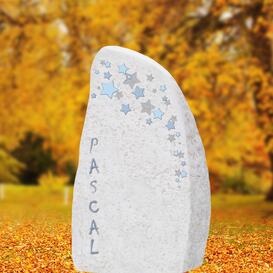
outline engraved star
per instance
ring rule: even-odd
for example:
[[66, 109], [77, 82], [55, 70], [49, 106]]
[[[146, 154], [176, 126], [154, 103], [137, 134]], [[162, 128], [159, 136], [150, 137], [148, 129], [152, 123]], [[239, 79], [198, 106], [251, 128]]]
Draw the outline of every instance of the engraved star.
[[170, 105], [170, 100], [168, 100], [164, 102], [166, 106]]
[[152, 74], [148, 74], [150, 75], [147, 75], [147, 80], [151, 82], [154, 78]]
[[147, 119], [146, 120], [146, 124], [151, 125], [152, 123], [152, 122], [151, 118]]
[[179, 177], [181, 175], [181, 171], [179, 170], [175, 170], [175, 176]]
[[110, 68], [111, 67], [111, 63], [109, 61], [105, 61], [104, 65], [105, 65], [106, 68]]
[[96, 98], [96, 94], [94, 93], [92, 93], [91, 96], [92, 98]]
[[183, 178], [187, 177], [187, 172], [183, 170], [181, 172], [181, 177]]
[[165, 95], [163, 98], [162, 96], [162, 101], [166, 102], [168, 99], [167, 95], [166, 97]]
[[115, 96], [116, 96], [117, 99], [119, 99], [123, 97], [123, 96], [122, 92], [118, 91], [120, 92], [117, 92]]
[[168, 129], [168, 130], [175, 129], [174, 122], [170, 119], [166, 125], [165, 127], [169, 128]]
[[162, 120], [162, 118], [164, 114], [164, 112], [162, 112], [160, 108], [157, 108], [157, 109], [153, 111], [154, 119], [158, 119]]
[[175, 156], [181, 159], [182, 158], [184, 157], [184, 153], [181, 151], [176, 151], [174, 155]]
[[139, 97], [144, 97], [144, 88], [141, 88], [138, 86], [137, 85], [132, 93], [135, 95], [136, 99], [141, 98]]
[[172, 121], [175, 122], [177, 121], [177, 117], [173, 115], [171, 118]]
[[180, 132], [176, 132], [176, 136], [179, 137], [181, 136]]
[[121, 109], [120, 111], [124, 113], [126, 116], [127, 114], [127, 113], [131, 111], [129, 104], [122, 104]]
[[145, 103], [141, 103], [142, 108], [141, 112], [144, 113], [148, 113], [146, 114], [151, 115], [152, 108], [153, 109], [156, 107], [152, 105], [150, 100], [147, 100]]
[[132, 74], [125, 74], [126, 76], [126, 78], [124, 82], [122, 83], [127, 84], [131, 87], [132, 90], [134, 88], [135, 84], [139, 83], [140, 82], [138, 78], [137, 77], [137, 72], [136, 72]]
[[168, 139], [170, 142], [174, 142], [175, 140], [175, 135], [169, 135]]
[[108, 97], [112, 99], [113, 94], [117, 92], [118, 90], [119, 89], [114, 86], [114, 82], [112, 81], [113, 82], [108, 82], [102, 83], [102, 88], [101, 95], [107, 95]]
[[158, 91], [155, 89], [153, 89], [152, 92], [155, 93]]
[[187, 165], [186, 164], [186, 161], [182, 161], [181, 164], [183, 166]]
[[123, 74], [127, 74], [125, 73], [130, 69], [124, 64], [120, 65], [118, 65], [118, 72]]
[[167, 88], [166, 89], [166, 85], [161, 85], [160, 87], [160, 91], [165, 92]]
[[108, 72], [104, 72], [104, 78], [110, 80], [110, 79], [112, 75], [109, 71]]

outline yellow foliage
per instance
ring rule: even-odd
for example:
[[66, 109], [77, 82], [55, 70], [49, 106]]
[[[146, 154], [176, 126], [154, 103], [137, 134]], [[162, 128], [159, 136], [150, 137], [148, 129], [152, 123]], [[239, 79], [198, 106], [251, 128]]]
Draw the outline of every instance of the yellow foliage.
[[272, 121], [273, 89], [272, 30], [273, 9], [272, 0], [262, 0], [255, 6], [257, 1], [227, 0], [215, 0], [209, 8], [200, 1], [139, 1], [129, 2], [125, 0], [116, 1], [104, 0], [90, 1], [58, 0], [54, 1], [36, 1], [32, 3], [17, 1], [4, 1], [0, 7], [0, 134], [9, 138], [8, 149], [14, 148], [27, 130], [43, 135], [58, 161], [58, 169], [61, 174], [67, 162], [72, 161], [76, 163], [78, 156], [78, 147], [89, 90], [89, 76], [90, 64], [95, 53], [103, 46], [111, 44], [125, 46], [150, 56], [167, 68], [179, 83], [194, 113], [204, 142], [211, 174], [218, 179], [232, 175], [239, 170], [248, 169], [267, 181], [271, 179], [268, 175], [270, 165], [269, 158], [273, 158], [273, 134]]

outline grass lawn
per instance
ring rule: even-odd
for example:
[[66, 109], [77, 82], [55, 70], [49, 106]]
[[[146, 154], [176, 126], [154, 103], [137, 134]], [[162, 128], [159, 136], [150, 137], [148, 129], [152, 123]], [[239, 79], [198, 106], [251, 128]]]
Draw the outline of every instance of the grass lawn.
[[[0, 272], [74, 272], [71, 256], [71, 202], [67, 207], [63, 202], [63, 191], [56, 189], [44, 189], [40, 187], [6, 186], [6, 198], [0, 202]], [[225, 272], [230, 273], [249, 272], [273, 272], [273, 203], [265, 203], [263, 196], [216, 195], [212, 199], [212, 211], [211, 228], [204, 265], [191, 272]], [[70, 200], [72, 196], [72, 187], [70, 193]]]

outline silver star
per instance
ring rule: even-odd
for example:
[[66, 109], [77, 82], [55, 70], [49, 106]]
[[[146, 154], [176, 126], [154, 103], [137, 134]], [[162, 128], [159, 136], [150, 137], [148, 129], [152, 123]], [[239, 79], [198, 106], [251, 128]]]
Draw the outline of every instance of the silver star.
[[166, 106], [170, 105], [170, 100], [168, 100], [164, 102]]
[[127, 84], [131, 87], [132, 90], [134, 87], [134, 85], [140, 82], [138, 78], [137, 77], [137, 72], [136, 72], [132, 74], [126, 74], [126, 78], [124, 82], [122, 83]]
[[142, 108], [141, 112], [144, 113], [148, 113], [146, 114], [151, 115], [152, 108], [153, 109], [156, 107], [152, 105], [150, 100], [147, 100], [145, 103], [141, 103]]
[[170, 142], [174, 142], [175, 140], [175, 135], [169, 135], [168, 139]]
[[175, 122], [177, 121], [177, 117], [173, 115], [171, 118], [172, 121]]
[[119, 99], [123, 97], [122, 91], [121, 93], [120, 91], [116, 93], [116, 98]]
[[150, 118], [146, 120], [146, 124], [151, 125], [152, 123], [152, 122], [151, 118]]
[[181, 171], [179, 170], [175, 170], [175, 176], [179, 177], [181, 175]]
[[147, 80], [151, 82], [154, 78], [152, 74], [148, 75], [147, 76]]

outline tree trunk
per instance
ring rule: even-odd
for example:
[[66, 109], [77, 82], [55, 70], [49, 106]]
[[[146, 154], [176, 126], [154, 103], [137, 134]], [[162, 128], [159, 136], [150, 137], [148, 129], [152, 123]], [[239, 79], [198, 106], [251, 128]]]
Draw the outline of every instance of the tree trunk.
[[3, 183], [0, 183], [0, 200], [4, 200], [5, 196], [5, 192], [4, 185]]
[[[272, 178], [272, 182], [271, 187], [268, 193], [267, 192], [266, 200], [269, 201], [273, 202], [273, 153], [272, 151], [269, 155], [270, 163]], [[270, 61], [271, 66], [270, 69], [271, 67], [271, 72], [273, 75], [273, 38], [272, 36], [270, 40], [271, 50], [271, 56], [270, 60], [271, 62]]]
[[270, 189], [267, 194], [266, 199], [268, 201], [269, 201], [273, 202], [273, 153], [270, 153], [269, 155], [271, 167], [272, 179], [272, 184]]
[[[264, 101], [262, 97], [266, 95], [266, 97], [269, 102], [273, 101], [273, 97], [270, 93], [268, 94], [263, 94], [263, 96], [262, 96], [261, 92], [263, 91], [262, 84], [261, 80], [256, 80], [253, 85], [253, 97], [256, 110], [258, 126], [263, 130], [265, 135], [264, 138], [265, 147], [268, 147], [273, 140], [273, 132], [272, 132], [267, 129], [268, 125], [264, 123], [265, 122], [263, 121], [268, 119], [263, 119], [260, 117], [268, 117], [269, 122], [270, 121], [272, 120], [271, 113], [271, 104], [269, 104], [269, 107], [264, 107]], [[270, 161], [270, 168], [272, 176], [272, 184], [270, 189], [268, 193], [267, 192], [266, 200], [271, 201], [273, 201], [273, 151], [272, 149], [268, 152], [268, 156]]]

